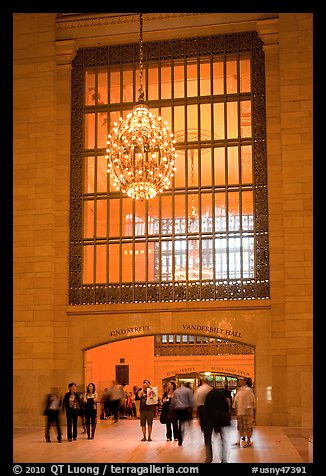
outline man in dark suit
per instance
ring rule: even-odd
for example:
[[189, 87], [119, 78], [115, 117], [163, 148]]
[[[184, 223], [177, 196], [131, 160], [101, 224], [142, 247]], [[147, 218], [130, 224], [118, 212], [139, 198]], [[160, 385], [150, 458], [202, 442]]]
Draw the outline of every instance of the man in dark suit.
[[205, 444], [206, 456], [205, 463], [211, 463], [213, 459], [212, 442], [212, 437], [213, 429], [216, 434], [220, 434], [221, 442], [221, 463], [227, 463], [226, 440], [224, 431], [224, 427], [230, 426], [230, 415], [228, 402], [222, 389], [213, 388], [207, 395], [205, 399], [203, 415], [203, 427]]

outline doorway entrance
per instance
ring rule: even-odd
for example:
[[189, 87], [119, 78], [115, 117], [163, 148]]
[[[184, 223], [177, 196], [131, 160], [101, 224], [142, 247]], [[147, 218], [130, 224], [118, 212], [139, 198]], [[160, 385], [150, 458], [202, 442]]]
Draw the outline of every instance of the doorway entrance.
[[178, 383], [190, 383], [194, 390], [205, 375], [214, 387], [222, 387], [228, 382], [231, 391], [235, 392], [238, 378], [246, 376], [255, 380], [255, 348], [250, 346], [212, 337], [193, 335], [168, 335], [160, 334], [158, 335], [130, 338], [98, 346], [84, 351], [84, 386], [93, 381], [100, 394], [114, 381], [124, 386], [126, 392], [131, 391], [134, 385], [141, 386], [144, 379], [148, 379], [153, 386], [157, 386], [161, 397], [166, 382], [173, 379]]

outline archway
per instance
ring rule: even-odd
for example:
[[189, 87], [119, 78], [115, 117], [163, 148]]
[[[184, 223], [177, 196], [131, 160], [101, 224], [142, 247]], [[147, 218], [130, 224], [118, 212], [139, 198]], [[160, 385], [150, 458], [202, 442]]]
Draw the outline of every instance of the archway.
[[129, 338], [104, 344], [84, 350], [84, 385], [91, 381], [95, 382], [99, 391], [103, 393], [105, 389], [114, 380], [124, 385], [126, 391], [131, 391], [133, 385], [140, 385], [145, 378], [150, 380], [152, 384], [158, 387], [159, 394], [162, 395], [165, 382], [171, 379], [179, 381], [190, 378], [193, 387], [198, 386], [200, 380], [205, 373], [210, 376], [213, 386], [223, 386], [226, 381], [235, 390], [238, 377], [248, 376], [255, 380], [255, 348], [249, 345], [236, 343], [228, 340], [207, 336], [194, 335], [160, 334]]

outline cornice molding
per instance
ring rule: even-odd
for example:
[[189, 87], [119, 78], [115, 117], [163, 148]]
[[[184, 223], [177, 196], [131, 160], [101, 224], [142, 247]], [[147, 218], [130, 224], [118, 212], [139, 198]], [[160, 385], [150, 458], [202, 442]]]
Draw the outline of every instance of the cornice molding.
[[[58, 30], [63, 30], [67, 29], [80, 28], [96, 27], [120, 24], [134, 23], [139, 22], [139, 14], [131, 13], [133, 14], [103, 14], [99, 16], [94, 16], [94, 14], [86, 14], [88, 15], [81, 14], [76, 18], [72, 19], [65, 16], [58, 15], [56, 21]], [[207, 15], [210, 13], [148, 13], [143, 15], [145, 22], [149, 21], [193, 16], [202, 15]]]

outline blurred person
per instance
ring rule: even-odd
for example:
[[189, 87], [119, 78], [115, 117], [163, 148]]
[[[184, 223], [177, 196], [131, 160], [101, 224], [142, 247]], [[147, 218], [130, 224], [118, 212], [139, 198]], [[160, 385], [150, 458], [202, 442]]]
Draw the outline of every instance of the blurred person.
[[133, 405], [132, 396], [133, 396], [132, 392], [126, 392], [125, 410], [125, 413], [126, 417], [131, 417], [133, 414]]
[[136, 418], [140, 418], [140, 399], [138, 395], [138, 391], [140, 390], [140, 387], [136, 385], [134, 385], [133, 388], [133, 392], [135, 397], [134, 400], [136, 414]]
[[[252, 446], [252, 442], [251, 439], [253, 431], [253, 416], [255, 405], [255, 397], [251, 387], [247, 385], [247, 379], [239, 379], [239, 387], [234, 399], [235, 408], [237, 419], [237, 428], [240, 435], [241, 439], [241, 444], [243, 448]], [[239, 446], [240, 442], [237, 442], [233, 444]]]
[[106, 420], [108, 415], [107, 408], [107, 399], [106, 397], [107, 387], [105, 388], [100, 401], [101, 405], [101, 409], [100, 420]]
[[64, 395], [62, 409], [66, 412], [67, 428], [67, 437], [69, 442], [73, 440], [77, 440], [77, 430], [78, 414], [80, 407], [80, 399], [79, 395], [76, 391], [76, 384], [72, 381], [68, 386], [69, 391]]
[[204, 403], [202, 423], [203, 423], [203, 428], [206, 454], [205, 463], [212, 463], [213, 457], [212, 436], [213, 432], [220, 435], [221, 444], [220, 459], [221, 463], [226, 463], [227, 459], [226, 436], [223, 428], [230, 426], [230, 418], [229, 405], [222, 389], [212, 388], [206, 395]]
[[86, 405], [85, 414], [86, 419], [87, 439], [94, 439], [97, 421], [97, 401], [98, 395], [96, 391], [95, 384], [90, 382], [87, 387], [86, 392], [84, 396], [84, 401]]
[[[148, 392], [151, 387], [150, 380], [144, 379], [142, 388], [137, 392], [140, 399], [140, 424], [142, 432], [143, 437], [140, 441], [152, 441], [151, 434], [152, 436], [152, 428], [154, 416], [155, 405], [147, 405], [146, 400], [147, 402]], [[147, 425], [147, 440], [146, 437], [146, 423]]]
[[51, 442], [50, 433], [50, 427], [55, 425], [57, 433], [57, 439], [58, 443], [62, 443], [62, 437], [60, 425], [60, 412], [62, 404], [62, 397], [60, 393], [60, 387], [56, 386], [53, 386], [50, 393], [45, 397], [44, 412], [45, 417], [46, 415], [45, 438], [46, 442]]
[[178, 436], [178, 445], [182, 446], [183, 441], [184, 437], [184, 433], [185, 423], [191, 420], [195, 404], [192, 390], [188, 387], [182, 383], [174, 392], [171, 401], [171, 410], [175, 412], [175, 417], [177, 422]]
[[86, 409], [86, 405], [84, 401], [84, 387], [82, 386], [78, 386], [77, 391], [78, 394], [80, 399], [80, 404], [78, 412], [79, 417], [80, 415], [81, 424], [83, 428], [83, 430], [81, 433], [81, 434], [85, 434], [86, 432], [86, 413], [85, 415]]
[[176, 417], [174, 411], [170, 410], [170, 403], [174, 392], [176, 388], [176, 385], [174, 381], [169, 381], [165, 386], [164, 392], [162, 398], [162, 407], [160, 415], [160, 422], [166, 425], [166, 441], [178, 440], [178, 430]]
[[232, 405], [232, 394], [227, 383], [225, 383], [223, 391], [225, 396], [228, 402], [229, 406], [229, 411], [231, 415]]
[[203, 433], [203, 416], [205, 399], [208, 392], [212, 390], [212, 388], [209, 384], [208, 382], [209, 382], [207, 378], [203, 378], [199, 387], [197, 387], [194, 393], [195, 411], [196, 409], [197, 413], [199, 419], [200, 427]]
[[113, 380], [111, 385], [107, 390], [107, 395], [109, 407], [114, 419], [114, 423], [117, 423], [119, 420], [119, 410], [123, 401], [124, 397], [124, 394], [122, 386], [118, 384]]

